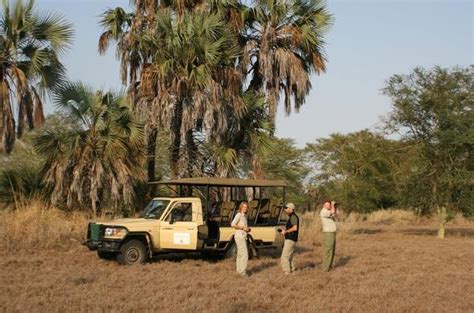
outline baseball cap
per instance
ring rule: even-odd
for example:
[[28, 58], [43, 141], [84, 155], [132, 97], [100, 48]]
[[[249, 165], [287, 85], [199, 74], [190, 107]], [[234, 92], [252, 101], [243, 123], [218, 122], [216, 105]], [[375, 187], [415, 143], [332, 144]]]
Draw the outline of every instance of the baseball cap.
[[295, 210], [295, 205], [292, 203], [288, 203], [283, 207], [288, 208], [290, 208], [294, 210]]

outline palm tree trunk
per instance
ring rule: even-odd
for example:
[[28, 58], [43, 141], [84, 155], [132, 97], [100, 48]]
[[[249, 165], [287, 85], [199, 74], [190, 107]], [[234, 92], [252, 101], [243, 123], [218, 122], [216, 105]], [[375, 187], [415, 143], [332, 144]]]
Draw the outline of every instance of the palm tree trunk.
[[183, 101], [178, 101], [175, 106], [173, 119], [171, 125], [172, 140], [171, 147], [170, 167], [171, 171], [171, 178], [176, 179], [179, 174], [178, 164], [180, 156], [181, 136], [181, 129], [183, 109]]
[[22, 101], [20, 101], [18, 105], [19, 109], [18, 114], [18, 120], [17, 118], [18, 123], [17, 128], [17, 138], [20, 140], [24, 132], [25, 126], [25, 105], [24, 98], [23, 96]]
[[2, 81], [0, 84], [0, 106], [2, 109], [2, 134], [1, 134], [4, 151], [9, 155], [12, 151], [15, 140], [15, 122], [14, 118], [13, 113], [9, 99], [9, 90], [8, 85], [6, 81]]
[[40, 97], [35, 88], [32, 88], [33, 96], [32, 106], [31, 111], [33, 114], [32, 120], [32, 124], [30, 124], [34, 126], [30, 126], [30, 131], [33, 127], [39, 127], [44, 123], [45, 119], [43, 109], [43, 104]]
[[187, 157], [188, 155], [187, 162], [187, 175], [188, 177], [192, 177], [194, 172], [193, 167], [194, 169], [194, 164], [196, 161], [197, 155], [196, 151], [197, 149], [196, 145], [194, 141], [193, 132], [193, 130], [188, 130], [186, 133], [186, 139]]
[[155, 171], [156, 149], [156, 144], [157, 140], [158, 130], [156, 127], [150, 127], [147, 138], [147, 164], [148, 182], [150, 182], [155, 181], [156, 177], [155, 176]]
[[[156, 149], [158, 130], [155, 125], [151, 127], [149, 127], [147, 137], [147, 169], [148, 183], [156, 180], [155, 172], [156, 154]], [[151, 199], [156, 195], [157, 185], [153, 184], [147, 186], [147, 198]]]

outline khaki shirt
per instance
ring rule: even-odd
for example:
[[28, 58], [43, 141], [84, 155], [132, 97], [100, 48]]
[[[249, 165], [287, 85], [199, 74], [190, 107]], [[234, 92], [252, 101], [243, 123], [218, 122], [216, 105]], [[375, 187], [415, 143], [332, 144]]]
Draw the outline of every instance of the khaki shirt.
[[[240, 213], [237, 213], [232, 221], [231, 226], [233, 226], [238, 225], [238, 226], [247, 228], [248, 226], [246, 215], [243, 214], [239, 212]], [[242, 237], [246, 237], [247, 235], [248, 234], [244, 231], [245, 230], [237, 229], [235, 233], [235, 236]]]
[[320, 214], [322, 225], [322, 231], [325, 232], [336, 232], [337, 229], [336, 224], [333, 217], [331, 217], [331, 215], [330, 210], [328, 210], [324, 208], [322, 208]]

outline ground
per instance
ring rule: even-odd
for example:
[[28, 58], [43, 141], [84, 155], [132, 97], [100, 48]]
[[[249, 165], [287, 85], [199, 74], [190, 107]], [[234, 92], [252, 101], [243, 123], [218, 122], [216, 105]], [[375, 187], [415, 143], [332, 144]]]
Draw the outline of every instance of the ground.
[[300, 242], [295, 260], [298, 271], [293, 275], [286, 276], [280, 271], [278, 255], [274, 253], [267, 253], [249, 262], [250, 278], [242, 278], [236, 275], [233, 260], [203, 259], [197, 256], [189, 256], [185, 258], [157, 259], [143, 266], [131, 267], [120, 266], [116, 262], [99, 260], [95, 253], [78, 244], [73, 248], [66, 251], [35, 251], [0, 252], [0, 312], [22, 311], [55, 312], [86, 311], [93, 312], [123, 311], [128, 312], [273, 312], [277, 311], [298, 312], [474, 312], [474, 228], [452, 228], [447, 231], [448, 237], [444, 240], [436, 239], [436, 229], [408, 226], [376, 226], [366, 227], [360, 225], [347, 234], [338, 238], [335, 267], [330, 273], [320, 271], [321, 249], [318, 236], [313, 233], [307, 233]]

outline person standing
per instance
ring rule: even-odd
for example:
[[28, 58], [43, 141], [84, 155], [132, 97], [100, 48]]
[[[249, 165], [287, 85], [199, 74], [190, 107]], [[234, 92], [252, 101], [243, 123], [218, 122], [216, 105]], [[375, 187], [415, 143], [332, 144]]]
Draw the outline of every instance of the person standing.
[[324, 200], [320, 215], [322, 225], [323, 239], [323, 243], [322, 247], [323, 257], [322, 270], [327, 272], [331, 269], [334, 258], [335, 253], [336, 241], [336, 234], [337, 226], [336, 228], [335, 218], [337, 213], [336, 206], [336, 201]]
[[281, 265], [282, 269], [285, 274], [290, 274], [294, 272], [295, 268], [294, 269], [293, 259], [295, 248], [296, 242], [298, 241], [299, 229], [299, 218], [295, 212], [295, 207], [293, 203], [289, 203], [284, 206], [285, 213], [289, 215], [286, 225], [285, 229], [280, 232], [285, 236], [283, 249], [281, 257]]
[[245, 200], [239, 204], [239, 212], [235, 216], [231, 223], [231, 227], [236, 229], [234, 237], [235, 242], [237, 246], [236, 269], [237, 273], [245, 277], [248, 276], [246, 271], [248, 260], [247, 234], [247, 233], [251, 231], [248, 225], [247, 219], [246, 215], [248, 211], [248, 204]]

